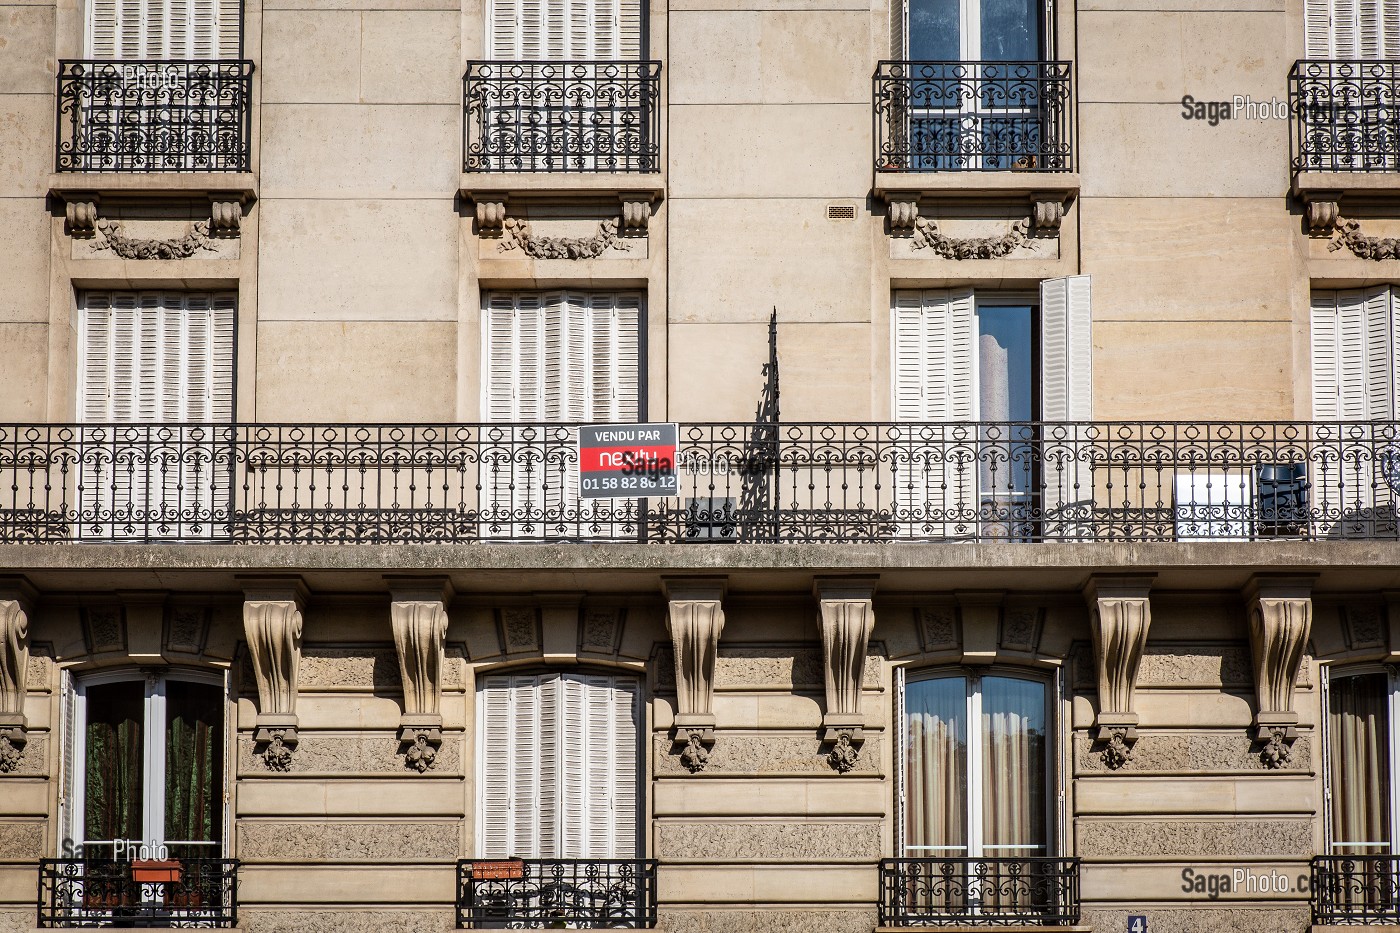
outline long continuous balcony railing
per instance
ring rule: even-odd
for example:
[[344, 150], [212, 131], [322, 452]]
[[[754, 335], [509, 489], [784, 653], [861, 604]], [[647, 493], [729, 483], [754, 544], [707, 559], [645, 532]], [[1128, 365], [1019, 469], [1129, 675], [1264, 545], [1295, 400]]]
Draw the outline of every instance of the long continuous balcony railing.
[[874, 109], [875, 170], [882, 172], [994, 171], [1073, 172], [1071, 64], [1065, 61], [992, 62], [988, 61], [882, 61], [874, 74]]
[[1040, 926], [1071, 926], [1080, 922], [1079, 859], [1069, 858], [952, 858], [931, 857], [885, 859], [880, 862], [880, 927], [1033, 925]]
[[677, 497], [586, 501], [579, 496], [577, 427], [562, 424], [314, 425], [0, 425], [0, 541], [414, 542], [611, 541], [637, 542], [1170, 541], [1354, 538], [1400, 540], [1400, 422], [1312, 423], [1078, 423], [683, 424], [679, 432]]
[[181, 858], [150, 861], [103, 858], [41, 859], [39, 870], [38, 927], [43, 928], [105, 927], [180, 927], [231, 928], [237, 926], [237, 860], [210, 858]]
[[252, 62], [244, 60], [206, 61], [183, 60], [101, 61], [60, 61], [57, 82], [56, 171], [61, 172], [248, 172], [250, 168]]
[[1289, 77], [1290, 108], [1293, 125], [1293, 171], [1298, 172], [1400, 172], [1400, 62], [1349, 60], [1300, 60], [1292, 67]]
[[1400, 855], [1349, 855], [1344, 856], [1317, 856], [1311, 862], [1310, 892], [1313, 925], [1381, 924], [1400, 925]]
[[464, 172], [551, 173], [609, 172], [630, 173], [658, 173], [660, 164], [659, 61], [471, 61], [464, 77]]
[[458, 862], [457, 927], [472, 928], [651, 928], [657, 924], [656, 861], [641, 859], [507, 859]]

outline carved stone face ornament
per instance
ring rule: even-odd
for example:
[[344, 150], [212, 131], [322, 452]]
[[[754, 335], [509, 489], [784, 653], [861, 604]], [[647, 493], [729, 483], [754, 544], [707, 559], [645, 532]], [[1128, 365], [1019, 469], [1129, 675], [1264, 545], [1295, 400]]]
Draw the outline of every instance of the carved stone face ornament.
[[680, 756], [683, 765], [692, 773], [697, 773], [705, 769], [709, 759], [709, 753], [703, 744], [701, 734], [697, 732], [691, 732], [688, 737], [687, 744]]
[[1127, 728], [1113, 728], [1108, 740], [1101, 753], [1101, 758], [1107, 768], [1111, 770], [1118, 770], [1125, 766], [1133, 758], [1131, 746], [1127, 742]]
[[287, 772], [291, 770], [292, 756], [292, 749], [284, 739], [284, 732], [279, 730], [272, 733], [268, 742], [262, 753], [262, 758], [268, 770], [276, 772]]
[[17, 770], [23, 758], [23, 743], [15, 743], [10, 735], [0, 735], [0, 773], [9, 773]]
[[842, 732], [827, 757], [830, 764], [838, 773], [848, 773], [855, 768], [859, 760], [859, 751], [853, 742], [850, 733]]

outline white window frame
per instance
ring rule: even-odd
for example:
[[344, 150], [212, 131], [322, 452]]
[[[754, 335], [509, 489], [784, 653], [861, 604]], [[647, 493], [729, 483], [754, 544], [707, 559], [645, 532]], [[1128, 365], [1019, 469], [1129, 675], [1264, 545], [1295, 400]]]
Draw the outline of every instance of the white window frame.
[[143, 748], [143, 842], [155, 844], [192, 844], [187, 840], [165, 840], [164, 835], [165, 782], [166, 682], [173, 680], [219, 687], [224, 709], [222, 743], [223, 772], [219, 775], [222, 792], [220, 802], [221, 840], [208, 857], [221, 857], [227, 854], [230, 842], [229, 799], [230, 700], [228, 673], [185, 668], [151, 671], [122, 668], [115, 670], [66, 674], [70, 679], [66, 697], [71, 708], [64, 720], [71, 733], [63, 738], [69, 759], [66, 777], [67, 811], [63, 819], [65, 837], [86, 848], [90, 842], [101, 844], [112, 840], [86, 840], [85, 835], [86, 731], [87, 687], [123, 682], [144, 683], [142, 736]]
[[1326, 851], [1330, 854], [1339, 844], [1335, 838], [1332, 811], [1332, 801], [1334, 789], [1330, 703], [1331, 684], [1332, 678], [1342, 679], [1351, 676], [1380, 674], [1386, 677], [1388, 692], [1387, 710], [1389, 719], [1388, 754], [1390, 785], [1388, 791], [1390, 814], [1390, 840], [1386, 842], [1368, 843], [1347, 842], [1342, 844], [1354, 848], [1363, 845], [1375, 845], [1378, 851], [1369, 854], [1396, 854], [1400, 846], [1400, 782], [1397, 778], [1397, 770], [1400, 766], [1400, 741], [1397, 735], [1397, 718], [1400, 714], [1400, 671], [1396, 667], [1374, 663], [1350, 665], [1335, 670], [1331, 664], [1323, 663], [1321, 667], [1321, 727], [1324, 782], [1324, 830]]
[[[1054, 690], [1054, 678], [1044, 672], [1018, 668], [994, 667], [985, 671], [964, 667], [911, 670], [900, 666], [896, 671], [896, 808], [895, 849], [897, 857], [971, 859], [1018, 857], [1018, 853], [985, 852], [989, 848], [1035, 848], [1044, 850], [1019, 857], [1057, 857], [1059, 841], [1059, 814], [1058, 713]], [[1044, 780], [1045, 845], [1041, 847], [986, 846], [983, 842], [983, 787], [981, 771], [985, 750], [982, 746], [981, 729], [982, 702], [981, 681], [985, 677], [1000, 677], [1036, 683], [1044, 688], [1046, 758]], [[908, 740], [906, 691], [910, 682], [960, 678], [964, 679], [967, 725], [967, 847], [961, 847], [910, 847], [906, 840], [907, 772]]]

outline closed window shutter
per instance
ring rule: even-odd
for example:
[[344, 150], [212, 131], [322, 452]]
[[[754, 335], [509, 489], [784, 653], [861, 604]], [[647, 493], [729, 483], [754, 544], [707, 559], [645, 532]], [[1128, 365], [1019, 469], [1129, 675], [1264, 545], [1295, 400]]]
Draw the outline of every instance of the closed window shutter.
[[490, 0], [487, 15], [489, 57], [500, 60], [536, 61], [639, 60], [643, 55], [641, 0]]
[[592, 716], [587, 678], [577, 675], [562, 675], [555, 682], [559, 687], [562, 724], [560, 750], [560, 786], [562, 841], [559, 857], [583, 859], [600, 857], [598, 842], [592, 835], [590, 791], [595, 784], [608, 782], [609, 774], [595, 775], [590, 772], [598, 754], [593, 747], [596, 742], [607, 737], [592, 734], [589, 728]]
[[1393, 287], [1383, 286], [1364, 290], [1322, 291], [1313, 293], [1311, 313], [1311, 346], [1313, 381], [1313, 417], [1318, 420], [1389, 420], [1395, 417], [1397, 340], [1395, 321], [1397, 300]]
[[1400, 51], [1400, 0], [1359, 0], [1356, 14], [1358, 34], [1357, 43], [1360, 58], [1368, 60], [1382, 60], [1395, 58]]
[[241, 53], [241, 28], [242, 6], [240, 0], [96, 0], [88, 6], [87, 32], [89, 53], [92, 58], [136, 61], [168, 59], [216, 60], [238, 58]]
[[974, 421], [975, 396], [973, 388], [975, 327], [973, 297], [970, 289], [896, 293], [894, 303], [895, 414], [898, 420], [949, 421]]
[[890, 14], [889, 18], [890, 36], [890, 58], [897, 60], [904, 60], [908, 54], [906, 46], [908, 7], [908, 0], [890, 0]]
[[1042, 419], [1048, 421], [1086, 421], [1092, 417], [1091, 361], [1092, 357], [1091, 302], [1091, 280], [1088, 275], [1044, 280], [1041, 284], [1041, 329]]

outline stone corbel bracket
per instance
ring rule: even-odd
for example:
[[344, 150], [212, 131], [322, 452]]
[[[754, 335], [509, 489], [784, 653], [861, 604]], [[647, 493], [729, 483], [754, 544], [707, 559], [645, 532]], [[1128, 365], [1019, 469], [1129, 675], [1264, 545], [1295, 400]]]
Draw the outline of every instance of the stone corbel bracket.
[[861, 700], [868, 643], [875, 623], [872, 602], [876, 578], [816, 578], [813, 591], [820, 605], [820, 625], [823, 649], [826, 710], [823, 720], [821, 740], [823, 747], [831, 746], [827, 759], [838, 772], [845, 773], [853, 769], [859, 758], [859, 748], [864, 740]]
[[1030, 196], [1030, 217], [1032, 231], [1058, 235], [1068, 202], [1064, 192], [1033, 192]]
[[885, 199], [891, 236], [906, 237], [914, 235], [919, 215], [919, 196], [914, 194], [888, 194]]
[[703, 770], [709, 758], [708, 750], [714, 743], [715, 716], [713, 711], [714, 675], [718, 644], [725, 621], [723, 602], [726, 585], [725, 578], [675, 578], [663, 580], [668, 607], [667, 624], [674, 651], [677, 697], [677, 711], [672, 737], [673, 746], [682, 747], [681, 760], [692, 773]]
[[398, 738], [405, 757], [405, 766], [422, 774], [432, 768], [443, 740], [441, 706], [446, 635], [448, 620], [446, 609], [452, 598], [451, 583], [444, 578], [432, 579], [389, 578], [391, 623], [403, 690], [404, 698]]
[[249, 659], [253, 667], [259, 695], [259, 708], [255, 723], [254, 742], [270, 771], [290, 771], [293, 753], [298, 743], [296, 704], [304, 609], [308, 592], [298, 578], [249, 581], [244, 582], [244, 626]]
[[96, 193], [84, 193], [65, 200], [65, 233], [76, 239], [89, 239], [96, 236], [100, 199]]
[[1302, 192], [1306, 220], [1310, 236], [1329, 237], [1335, 233], [1340, 215], [1340, 203], [1343, 195], [1341, 191], [1309, 191]]
[[1309, 577], [1274, 577], [1262, 575], [1253, 578], [1245, 591], [1257, 702], [1252, 740], [1262, 746], [1261, 759], [1268, 768], [1282, 768], [1291, 758], [1291, 747], [1297, 736], [1298, 715], [1294, 708], [1294, 689], [1311, 629], [1312, 613], [1311, 591], [1313, 579]]
[[238, 238], [241, 234], [241, 225], [244, 213], [243, 204], [240, 200], [211, 199], [211, 218], [209, 228], [210, 236], [217, 237]]
[[648, 234], [650, 220], [652, 213], [652, 205], [656, 199], [656, 193], [649, 191], [628, 191], [619, 193], [620, 215], [619, 234], [623, 236], [644, 236]]
[[502, 237], [506, 217], [507, 197], [505, 193], [480, 193], [473, 196], [478, 233], [482, 237]]
[[1095, 576], [1083, 591], [1088, 603], [1097, 677], [1099, 710], [1092, 739], [1101, 749], [1104, 762], [1112, 770], [1120, 769], [1131, 757], [1131, 749], [1137, 738], [1138, 716], [1134, 707], [1136, 681], [1141, 660], [1147, 642], [1151, 619], [1149, 592], [1153, 576]]
[[27, 719], [25, 713], [29, 652], [29, 616], [34, 605], [35, 591], [23, 578], [0, 579], [0, 773], [8, 773], [18, 769], [27, 740]]

